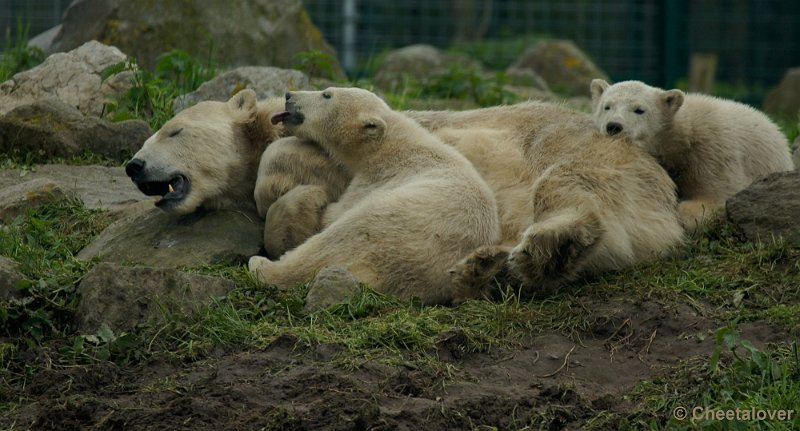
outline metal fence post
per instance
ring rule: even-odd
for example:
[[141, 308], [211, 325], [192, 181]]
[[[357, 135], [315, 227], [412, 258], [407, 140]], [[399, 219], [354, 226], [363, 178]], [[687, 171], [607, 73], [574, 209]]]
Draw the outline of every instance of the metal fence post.
[[345, 70], [350, 73], [355, 69], [357, 47], [356, 45], [357, 31], [357, 0], [344, 0], [343, 5], [343, 36], [342, 44], [343, 48], [342, 57], [342, 63]]

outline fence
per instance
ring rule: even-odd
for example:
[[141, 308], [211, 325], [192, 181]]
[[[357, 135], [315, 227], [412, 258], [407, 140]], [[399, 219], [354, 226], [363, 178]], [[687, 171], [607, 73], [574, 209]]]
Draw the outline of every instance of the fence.
[[[559, 0], [303, 0], [313, 20], [336, 48], [348, 70], [355, 75], [367, 73], [370, 60], [389, 49], [416, 43], [427, 43], [442, 47], [482, 50], [482, 58], [496, 68], [503, 68], [536, 37], [544, 35], [575, 40], [614, 80], [638, 79], [662, 86], [672, 86], [687, 75], [689, 58], [693, 52], [713, 53], [718, 56], [717, 82], [762, 89], [775, 84], [788, 67], [800, 66], [800, 1], [764, 0]], [[57, 24], [70, 0], [0, 0], [0, 30], [15, 28], [17, 19], [30, 24], [32, 36]], [[5, 30], [0, 36], [5, 44]]]
[[[718, 58], [717, 81], [728, 85], [728, 91], [744, 99], [752, 99], [779, 80], [787, 68], [800, 65], [800, 2], [773, 0], [613, 0], [598, 1], [578, 0], [347, 0], [343, 1], [303, 0], [312, 18], [343, 58], [352, 58], [350, 70], [364, 70], [369, 59], [388, 49], [415, 43], [427, 43], [442, 47], [452, 47], [479, 40], [524, 41], [526, 36], [544, 35], [575, 40], [615, 80], [638, 79], [661, 86], [673, 87], [688, 74], [690, 54], [698, 52], [715, 54]], [[503, 66], [521, 47], [512, 43], [497, 43], [486, 48], [495, 50], [496, 66]], [[348, 27], [356, 34], [347, 35]]]

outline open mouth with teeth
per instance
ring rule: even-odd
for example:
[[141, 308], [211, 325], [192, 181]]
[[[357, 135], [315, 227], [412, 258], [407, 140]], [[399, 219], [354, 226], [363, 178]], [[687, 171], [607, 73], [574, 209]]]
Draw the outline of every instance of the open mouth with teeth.
[[175, 205], [185, 198], [189, 191], [190, 187], [190, 182], [188, 178], [183, 175], [178, 174], [165, 181], [142, 181], [136, 182], [137, 187], [146, 195], [151, 196], [163, 196], [154, 204], [159, 207], [169, 207]]

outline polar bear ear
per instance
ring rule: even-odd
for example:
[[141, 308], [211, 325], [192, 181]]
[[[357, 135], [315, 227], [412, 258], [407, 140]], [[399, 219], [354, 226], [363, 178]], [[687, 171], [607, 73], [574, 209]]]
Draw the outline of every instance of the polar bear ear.
[[248, 112], [255, 108], [256, 104], [256, 94], [254, 90], [247, 88], [240, 91], [231, 97], [227, 103], [230, 108], [235, 110], [239, 110], [243, 111]]
[[362, 129], [367, 137], [374, 138], [378, 138], [383, 136], [385, 132], [387, 126], [385, 120], [377, 116], [368, 115], [361, 118]]
[[677, 89], [671, 89], [673, 90], [664, 91], [661, 95], [661, 100], [664, 105], [668, 108], [668, 110], [674, 114], [682, 105], [684, 101], [684, 94], [681, 90]]
[[592, 95], [593, 108], [596, 108], [596, 106], [599, 102], [599, 100], [603, 93], [610, 85], [609, 83], [602, 79], [592, 79], [590, 86], [591, 97]]

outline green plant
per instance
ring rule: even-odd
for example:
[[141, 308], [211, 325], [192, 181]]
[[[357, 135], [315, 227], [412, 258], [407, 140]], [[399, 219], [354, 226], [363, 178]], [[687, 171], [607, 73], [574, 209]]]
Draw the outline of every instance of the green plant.
[[477, 67], [465, 67], [453, 65], [442, 73], [423, 79], [418, 80], [407, 77], [402, 87], [404, 92], [399, 95], [387, 95], [397, 109], [405, 108], [408, 99], [455, 99], [473, 102], [481, 106], [490, 106], [514, 103], [520, 100], [519, 96], [507, 88], [509, 81], [508, 77], [502, 72], [484, 73]]
[[89, 267], [88, 263], [77, 259], [73, 256], [109, 223], [101, 211], [87, 209], [77, 199], [47, 204], [31, 210], [5, 225], [0, 225], [0, 254], [16, 260], [25, 279], [17, 285], [21, 299], [10, 302], [0, 309], [0, 325], [3, 336], [17, 337], [29, 344], [40, 343], [47, 334], [68, 332], [72, 324], [75, 285]]
[[30, 24], [22, 25], [22, 21], [18, 19], [16, 27], [16, 37], [12, 38], [10, 29], [6, 29], [6, 42], [5, 47], [0, 58], [0, 82], [5, 81], [17, 73], [34, 67], [42, 62], [45, 57], [44, 53], [39, 48], [28, 45], [28, 39]]
[[294, 68], [303, 72], [312, 77], [324, 78], [335, 81], [340, 78], [339, 74], [336, 69], [337, 60], [331, 55], [325, 52], [317, 50], [299, 51], [294, 56]]
[[516, 36], [510, 35], [509, 37], [498, 39], [491, 39], [472, 42], [464, 42], [451, 45], [447, 50], [455, 53], [464, 54], [479, 61], [488, 68], [495, 70], [503, 70], [507, 68], [522, 54], [528, 49], [533, 46], [539, 41], [548, 37], [545, 35], [530, 35]]
[[195, 90], [203, 83], [216, 76], [217, 70], [210, 60], [204, 65], [192, 57], [188, 52], [181, 50], [174, 50], [159, 56], [154, 72], [139, 68], [136, 61], [132, 60], [107, 67], [100, 75], [104, 79], [121, 72], [132, 72], [133, 86], [105, 108], [111, 114], [112, 120], [119, 121], [135, 118], [147, 120], [153, 130], [157, 130], [167, 121], [174, 116], [173, 101], [176, 97]]

